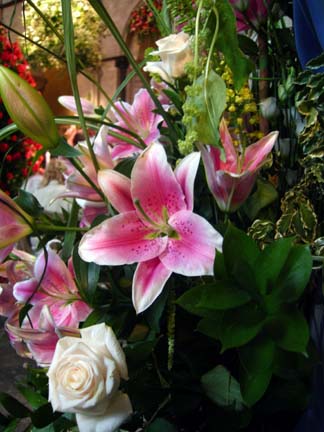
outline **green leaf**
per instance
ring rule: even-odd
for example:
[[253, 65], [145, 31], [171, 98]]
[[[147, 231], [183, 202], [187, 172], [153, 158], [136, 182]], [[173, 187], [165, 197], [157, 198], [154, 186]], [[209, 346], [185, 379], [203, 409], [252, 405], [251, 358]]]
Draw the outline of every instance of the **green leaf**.
[[176, 302], [185, 309], [188, 310], [188, 304], [192, 311], [196, 309], [198, 312], [205, 309], [216, 310], [222, 310], [234, 308], [245, 304], [251, 300], [250, 296], [245, 292], [239, 289], [229, 281], [216, 281], [212, 283], [197, 286], [184, 293]]
[[80, 151], [73, 147], [69, 145], [63, 137], [60, 137], [58, 144], [55, 148], [50, 150], [51, 155], [56, 157], [59, 156], [63, 156], [67, 158], [73, 158], [81, 156], [82, 154]]
[[77, 247], [75, 247], [73, 251], [73, 265], [77, 282], [78, 282], [78, 287], [82, 296], [88, 300], [90, 304], [93, 302], [100, 274], [100, 266], [92, 262], [88, 263], [82, 260], [78, 253]]
[[266, 328], [269, 334], [278, 346], [284, 350], [296, 352], [305, 352], [309, 339], [309, 331], [308, 324], [303, 314], [299, 311], [295, 305], [282, 307], [280, 312], [274, 316], [270, 317], [267, 321]]
[[232, 225], [230, 225], [224, 236], [223, 249], [225, 264], [229, 277], [233, 278], [239, 287], [250, 294], [253, 298], [257, 299], [259, 295], [259, 290], [257, 284], [257, 277], [256, 277], [258, 269], [256, 268], [255, 263], [260, 254], [260, 252], [255, 242], [245, 233]]
[[232, 8], [228, 0], [216, 0], [216, 5], [219, 16], [219, 31], [216, 43], [216, 47], [224, 54], [226, 62], [232, 71], [234, 79], [234, 86], [236, 90], [240, 89], [247, 80], [250, 73], [253, 71], [254, 67], [253, 63], [243, 54], [239, 47], [239, 44], [237, 36], [236, 23], [236, 19]]
[[34, 217], [40, 216], [43, 212], [43, 208], [38, 201], [34, 195], [20, 188], [18, 196], [14, 200], [25, 212]]
[[213, 314], [213, 318], [204, 318], [198, 323], [197, 330], [211, 338], [218, 340], [220, 340], [220, 334], [221, 324], [224, 314], [225, 313], [219, 312]]
[[254, 304], [250, 304], [231, 310], [225, 312], [223, 319], [220, 325], [220, 340], [222, 344], [222, 352], [230, 348], [239, 347], [244, 345], [254, 338], [262, 329], [265, 319], [264, 313]]
[[21, 419], [13, 419], [6, 427], [3, 431], [4, 432], [16, 432], [18, 429], [19, 431], [18, 427], [20, 420]]
[[40, 394], [29, 387], [22, 385], [17, 384], [17, 387], [19, 391], [25, 398], [29, 404], [33, 409], [36, 409], [45, 404], [47, 404], [47, 399]]
[[301, 295], [304, 291], [310, 278], [312, 267], [312, 257], [308, 246], [304, 245], [295, 245], [291, 250], [289, 255], [278, 278], [276, 291], [280, 300], [287, 302], [293, 302], [299, 299]]
[[237, 411], [241, 411], [244, 406], [244, 401], [241, 394], [240, 387], [238, 382], [229, 372], [224, 366], [219, 365], [207, 373], [202, 376], [201, 381], [202, 386], [205, 392], [210, 399], [218, 405], [224, 407], [230, 407]]
[[215, 146], [219, 145], [219, 121], [226, 105], [226, 87], [222, 78], [211, 70], [208, 74], [207, 78], [202, 74], [187, 91], [187, 98], [183, 106], [185, 116], [184, 121], [187, 128], [187, 134], [194, 134], [198, 140], [205, 144], [209, 144]]
[[215, 278], [219, 280], [223, 279], [227, 279], [227, 275], [225, 263], [224, 256], [222, 253], [217, 250], [216, 251], [216, 255], [214, 265], [214, 274]]
[[269, 245], [262, 251], [257, 260], [255, 264], [257, 271], [256, 276], [257, 274], [258, 284], [261, 293], [264, 294], [271, 293], [276, 286], [277, 280], [284, 264], [290, 252], [292, 246], [293, 238], [283, 238], [275, 241]]
[[256, 216], [258, 215], [259, 211], [273, 202], [278, 198], [278, 194], [276, 190], [273, 185], [269, 182], [259, 179], [257, 181], [257, 188], [255, 192], [248, 198], [244, 205], [244, 210], [248, 216], [251, 221], [255, 220]]
[[16, 418], [24, 418], [29, 416], [31, 412], [28, 408], [12, 396], [8, 394], [1, 392], [0, 393], [0, 405], [11, 415]]
[[261, 398], [266, 390], [270, 381], [272, 374], [273, 361], [275, 352], [275, 345], [273, 341], [266, 336], [261, 334], [247, 345], [239, 349], [239, 355], [241, 366], [240, 375], [240, 379], [242, 395], [246, 403], [251, 406]]
[[45, 100], [39, 93], [17, 74], [4, 66], [0, 66], [0, 94], [4, 104], [11, 118], [25, 135], [42, 144], [44, 149], [47, 150], [56, 147], [59, 143], [60, 139], [56, 125], [54, 121], [54, 117], [52, 112]]
[[143, 364], [147, 358], [151, 355], [158, 340], [152, 341], [145, 341], [137, 342], [133, 344], [129, 344], [125, 347], [124, 351], [127, 359], [127, 363], [130, 370], [132, 369], [136, 369], [143, 366]]
[[147, 432], [177, 432], [177, 431], [176, 427], [164, 419], [162, 418], [156, 418], [153, 423], [151, 423], [149, 427], [145, 430], [147, 430]]
[[260, 254], [259, 248], [252, 238], [250, 237], [244, 232], [235, 227], [234, 225], [230, 224], [225, 234], [224, 238], [223, 247], [223, 251], [225, 262], [226, 267], [229, 274], [233, 273], [234, 268], [237, 268], [238, 263], [242, 262], [243, 258], [245, 263], [247, 263], [253, 268], [256, 261]]

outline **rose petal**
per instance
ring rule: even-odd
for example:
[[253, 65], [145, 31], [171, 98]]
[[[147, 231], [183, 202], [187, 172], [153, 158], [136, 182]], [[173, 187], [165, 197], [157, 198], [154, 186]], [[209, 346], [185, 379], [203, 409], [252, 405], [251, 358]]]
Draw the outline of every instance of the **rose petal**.
[[125, 422], [127, 418], [131, 415], [133, 411], [129, 397], [126, 394], [119, 392], [114, 398], [108, 406], [105, 415], [99, 416], [91, 416], [91, 413], [88, 415], [77, 413], [76, 418], [79, 429], [80, 432], [115, 432], [121, 424]]
[[141, 313], [150, 306], [161, 293], [167, 281], [172, 273], [172, 271], [166, 268], [158, 257], [154, 259], [140, 263], [135, 272], [133, 280], [133, 303], [137, 313]]
[[85, 234], [81, 240], [79, 248], [79, 254], [82, 259], [88, 262], [94, 262], [100, 265], [117, 265], [130, 264], [147, 260], [156, 257], [165, 249], [167, 241], [166, 237], [161, 238], [147, 239], [153, 233], [139, 219], [135, 211], [131, 211], [115, 216], [105, 221]]
[[166, 250], [159, 257], [166, 268], [174, 272], [187, 276], [212, 275], [215, 256], [215, 249], [221, 250], [223, 237], [204, 219], [200, 216], [188, 211], [181, 211], [172, 216], [169, 220], [169, 225], [173, 227], [180, 238], [169, 238], [168, 244]]

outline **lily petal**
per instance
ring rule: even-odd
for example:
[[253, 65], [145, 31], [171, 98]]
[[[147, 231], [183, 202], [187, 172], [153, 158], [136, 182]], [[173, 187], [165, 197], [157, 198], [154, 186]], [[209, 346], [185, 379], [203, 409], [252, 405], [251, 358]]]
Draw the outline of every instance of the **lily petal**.
[[[232, 172], [236, 172], [237, 170], [237, 156], [236, 151], [233, 144], [232, 138], [227, 127], [226, 121], [223, 117], [221, 121], [219, 127], [220, 137], [225, 153], [226, 159], [226, 170]], [[220, 169], [225, 168], [225, 167], [220, 167], [222, 168]]]
[[[58, 102], [63, 106], [69, 110], [75, 113], [77, 113], [77, 109], [75, 100], [74, 96], [73, 96], [63, 95], [65, 96], [61, 96], [58, 98]], [[91, 102], [86, 99], [82, 98], [80, 98], [83, 114], [88, 115], [95, 114], [94, 110], [94, 106]]]
[[[159, 224], [165, 222], [164, 213], [166, 209], [169, 216], [181, 210], [186, 209], [185, 197], [172, 169], [168, 163], [165, 151], [162, 144], [154, 143], [138, 157], [131, 174], [132, 178], [131, 194], [134, 202], [138, 200], [143, 211], [155, 222]], [[140, 218], [147, 223], [141, 212], [138, 212]]]
[[166, 268], [159, 258], [154, 258], [154, 259], [140, 263], [135, 272], [133, 282], [133, 303], [137, 313], [141, 313], [150, 306], [161, 293], [167, 281], [172, 273], [172, 271]]
[[272, 132], [265, 136], [255, 143], [247, 147], [245, 154], [243, 166], [243, 171], [247, 170], [251, 172], [257, 171], [262, 165], [265, 161], [268, 155], [271, 151], [273, 147], [276, 142], [279, 133], [277, 132]]
[[145, 226], [138, 217], [136, 211], [131, 211], [113, 217], [105, 221], [85, 234], [81, 240], [79, 248], [79, 254], [82, 259], [88, 262], [94, 262], [100, 265], [116, 265], [131, 264], [137, 262], [146, 261], [159, 255], [165, 249], [167, 242], [167, 237], [155, 238], [147, 238], [152, 234], [152, 230]]
[[131, 211], [135, 209], [132, 201], [131, 192], [131, 182], [129, 178], [116, 171], [107, 169], [108, 170], [102, 170], [98, 172], [98, 181], [99, 185], [106, 196], [114, 208], [120, 213]]
[[169, 238], [167, 247], [163, 254], [159, 257], [166, 268], [174, 272], [187, 276], [212, 275], [215, 256], [215, 249], [221, 250], [223, 238], [205, 219], [198, 215], [189, 211], [180, 211], [172, 216], [169, 220], [169, 225], [173, 227], [180, 238]]
[[193, 210], [194, 202], [194, 183], [198, 168], [200, 160], [200, 152], [193, 152], [187, 156], [181, 161], [177, 167], [174, 172], [177, 179], [181, 186], [186, 199], [187, 206], [187, 210]]

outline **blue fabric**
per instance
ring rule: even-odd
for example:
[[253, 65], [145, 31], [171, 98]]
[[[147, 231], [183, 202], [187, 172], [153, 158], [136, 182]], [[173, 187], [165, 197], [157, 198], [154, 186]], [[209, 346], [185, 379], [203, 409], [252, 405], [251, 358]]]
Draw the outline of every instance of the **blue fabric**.
[[[324, 0], [293, 0], [294, 14], [294, 26], [296, 46], [299, 59], [303, 68], [305, 68], [306, 63], [310, 60], [320, 55], [324, 49]], [[323, 72], [323, 68], [318, 70]]]

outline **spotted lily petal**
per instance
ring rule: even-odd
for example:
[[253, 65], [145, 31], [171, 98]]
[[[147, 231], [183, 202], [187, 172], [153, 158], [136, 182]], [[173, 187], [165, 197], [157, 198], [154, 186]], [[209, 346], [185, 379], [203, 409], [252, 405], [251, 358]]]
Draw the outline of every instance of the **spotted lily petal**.
[[92, 261], [100, 265], [121, 265], [144, 261], [151, 259], [157, 256], [165, 249], [167, 242], [167, 237], [162, 237], [152, 238], [152, 230], [145, 226], [138, 217], [136, 211], [130, 211], [113, 217], [105, 221], [85, 234], [81, 240], [79, 248], [79, 254], [82, 259], [88, 262]]

